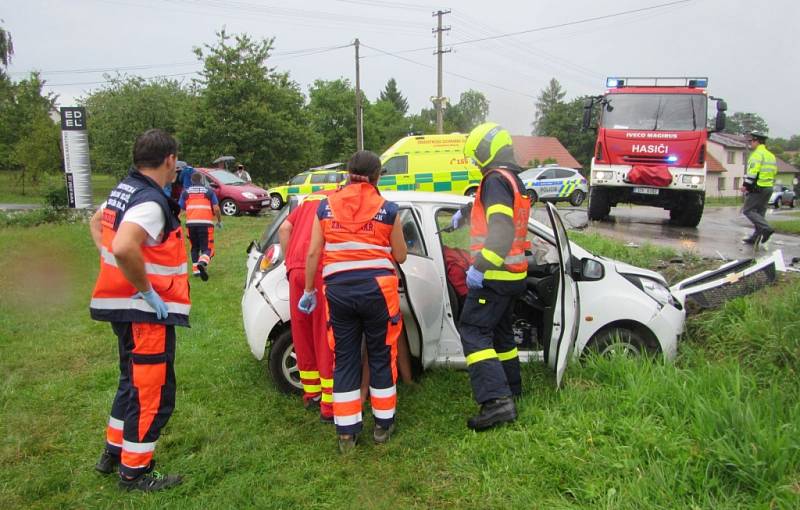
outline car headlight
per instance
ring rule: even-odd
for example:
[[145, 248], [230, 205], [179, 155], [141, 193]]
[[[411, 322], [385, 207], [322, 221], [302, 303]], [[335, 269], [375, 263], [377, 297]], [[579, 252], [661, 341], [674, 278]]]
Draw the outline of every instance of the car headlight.
[[683, 175], [681, 180], [683, 184], [687, 184], [696, 185], [702, 184], [704, 181], [704, 176], [694, 175]]
[[657, 302], [662, 306], [668, 304], [672, 303], [673, 299], [669, 289], [661, 283], [655, 280], [637, 275], [623, 274], [624, 277]]
[[274, 244], [269, 247], [265, 253], [260, 256], [252, 273], [248, 287], [250, 286], [255, 278], [260, 275], [262, 276], [280, 265], [283, 260], [283, 256], [281, 248], [279, 244]]
[[242, 192], [241, 194], [244, 198], [252, 200], [255, 200], [257, 197], [254, 193], [250, 192]]
[[611, 179], [613, 175], [613, 173], [609, 171], [595, 171], [594, 174], [594, 179], [603, 180], [607, 179]]

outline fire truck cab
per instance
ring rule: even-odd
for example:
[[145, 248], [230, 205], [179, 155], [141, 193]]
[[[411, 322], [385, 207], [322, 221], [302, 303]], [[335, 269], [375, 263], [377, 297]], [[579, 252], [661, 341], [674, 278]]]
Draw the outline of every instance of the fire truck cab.
[[716, 101], [717, 115], [713, 132], [724, 129], [726, 105], [724, 101], [707, 95], [708, 78], [658, 78], [616, 77], [607, 79], [607, 90], [604, 95], [588, 98], [585, 104], [583, 123], [587, 129], [596, 118], [597, 139], [591, 165], [588, 215], [590, 220], [602, 220], [607, 218], [613, 206], [623, 203], [656, 206], [670, 211], [670, 222], [680, 226], [696, 227], [702, 216], [705, 198], [707, 123], [708, 99]]

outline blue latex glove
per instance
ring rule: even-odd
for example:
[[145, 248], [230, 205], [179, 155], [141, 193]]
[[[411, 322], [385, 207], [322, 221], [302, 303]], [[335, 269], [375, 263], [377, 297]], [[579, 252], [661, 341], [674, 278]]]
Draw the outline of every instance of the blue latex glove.
[[451, 228], [454, 229], [458, 229], [463, 219], [463, 216], [461, 210], [459, 210], [452, 216], [451, 221]]
[[316, 307], [317, 303], [316, 296], [316, 289], [312, 291], [305, 291], [298, 303], [298, 309], [302, 312], [308, 314], [312, 313]]
[[136, 293], [132, 298], [135, 299], [144, 299], [154, 310], [158, 319], [161, 320], [166, 319], [168, 315], [168, 309], [165, 303], [155, 290], [152, 289], [148, 291]]
[[478, 270], [474, 266], [470, 266], [466, 273], [466, 284], [469, 289], [478, 289], [483, 288], [484, 273]]
[[223, 228], [223, 224], [221, 220], [217, 222], [216, 223], [216, 228], [221, 229]]

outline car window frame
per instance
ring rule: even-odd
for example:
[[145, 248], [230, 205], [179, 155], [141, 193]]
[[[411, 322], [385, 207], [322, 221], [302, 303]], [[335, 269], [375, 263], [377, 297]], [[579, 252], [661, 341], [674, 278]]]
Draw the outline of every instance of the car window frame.
[[[410, 248], [406, 251], [410, 255], [432, 259], [429, 251], [427, 245], [423, 231], [419, 213], [415, 207], [410, 205], [398, 205], [398, 216], [402, 215], [404, 211], [409, 211], [414, 223], [421, 246], [424, 253], [425, 254], [413, 253]], [[403, 219], [401, 216], [401, 230], [403, 226]], [[403, 232], [404, 238], [405, 241], [405, 232]]]
[[[287, 185], [292, 186], [299, 186], [304, 185], [308, 181], [309, 173], [301, 173], [291, 178], [287, 183]], [[301, 176], [302, 176], [304, 177], [302, 182], [296, 183], [293, 181]]]
[[[574, 170], [563, 168], [555, 168], [554, 171], [556, 175], [555, 179], [574, 179], [576, 176]], [[564, 174], [561, 176], [557, 175], [560, 173]]]
[[[408, 168], [408, 159], [409, 159], [407, 154], [402, 154], [393, 156], [387, 160], [385, 164], [382, 165], [382, 175], [405, 175], [409, 173]], [[395, 160], [403, 160], [405, 163], [403, 171], [395, 171], [390, 169], [386, 167], [386, 163], [387, 164]]]
[[[310, 174], [310, 179], [308, 180], [308, 184], [314, 185], [318, 185], [327, 184], [328, 174], [326, 173], [314, 173]], [[318, 182], [315, 182], [315, 178], [321, 178], [322, 180]]]

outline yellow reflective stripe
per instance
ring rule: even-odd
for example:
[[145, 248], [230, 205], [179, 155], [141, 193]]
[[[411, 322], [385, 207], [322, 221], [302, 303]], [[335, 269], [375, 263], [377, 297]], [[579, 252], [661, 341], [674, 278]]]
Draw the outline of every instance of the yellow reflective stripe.
[[522, 280], [527, 277], [527, 272], [521, 272], [517, 273], [501, 270], [487, 270], [484, 274], [484, 279], [490, 280], [507, 281], [513, 281]]
[[319, 372], [317, 371], [299, 371], [300, 377], [302, 379], [318, 379], [319, 377]]
[[513, 210], [511, 207], [501, 204], [496, 204], [489, 207], [486, 212], [486, 216], [487, 220], [493, 214], [497, 213], [506, 215], [513, 218], [514, 214]]
[[322, 392], [321, 397], [321, 402], [326, 403], [333, 403], [333, 395], [329, 393]]
[[322, 391], [320, 385], [308, 385], [304, 384], [303, 386], [306, 393], [319, 393]]
[[333, 379], [328, 379], [320, 377], [321, 384], [322, 388], [333, 388]]
[[468, 366], [469, 366], [475, 363], [489, 359], [495, 359], [498, 357], [496, 351], [491, 348], [474, 352], [466, 357], [466, 362]]
[[498, 255], [494, 252], [486, 248], [483, 248], [480, 253], [486, 260], [498, 267], [503, 265], [504, 259]]
[[513, 348], [512, 350], [504, 352], [498, 352], [497, 354], [498, 358], [502, 361], [506, 361], [511, 360], [518, 357], [518, 350], [517, 348]]

